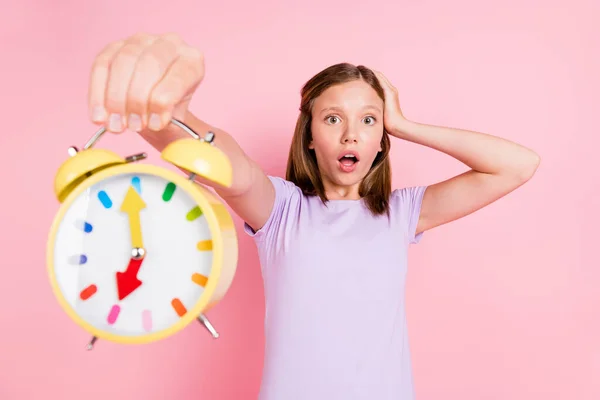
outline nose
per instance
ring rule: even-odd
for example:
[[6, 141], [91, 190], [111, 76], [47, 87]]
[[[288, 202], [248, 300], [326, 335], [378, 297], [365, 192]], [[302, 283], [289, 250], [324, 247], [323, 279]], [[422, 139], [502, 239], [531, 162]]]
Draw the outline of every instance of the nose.
[[341, 138], [341, 142], [345, 144], [346, 143], [356, 143], [358, 140], [359, 133], [358, 128], [355, 124], [348, 124]]

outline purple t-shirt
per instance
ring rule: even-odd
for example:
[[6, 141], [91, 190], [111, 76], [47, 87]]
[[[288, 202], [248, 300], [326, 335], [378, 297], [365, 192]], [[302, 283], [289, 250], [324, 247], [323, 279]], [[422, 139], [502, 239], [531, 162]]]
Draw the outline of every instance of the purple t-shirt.
[[275, 177], [269, 177], [275, 187], [276, 197], [272, 213], [264, 226], [255, 233], [247, 224], [244, 231], [254, 238], [258, 250], [264, 282], [266, 303], [265, 328], [266, 342], [263, 375], [259, 400], [320, 400], [343, 399], [412, 400], [414, 396], [405, 310], [405, 284], [408, 245], [419, 241], [422, 234], [415, 235], [425, 185], [394, 190], [390, 198], [391, 216], [373, 217], [361, 200], [333, 200], [324, 205], [318, 197], [306, 197], [294, 183]]

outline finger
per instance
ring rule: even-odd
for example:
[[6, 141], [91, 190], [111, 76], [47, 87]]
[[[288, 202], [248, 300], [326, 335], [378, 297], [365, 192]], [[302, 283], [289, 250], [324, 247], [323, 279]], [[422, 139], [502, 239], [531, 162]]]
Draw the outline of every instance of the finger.
[[108, 130], [115, 132], [121, 132], [124, 128], [126, 124], [125, 118], [126, 114], [127, 92], [138, 60], [141, 55], [157, 38], [149, 35], [138, 35], [127, 41], [119, 50], [115, 56], [111, 64], [106, 90], [105, 106], [109, 114], [108, 119]]
[[194, 90], [201, 82], [204, 76], [204, 61], [202, 53], [195, 49], [186, 47], [180, 53], [180, 55], [170, 67], [164, 77], [152, 90], [148, 107], [149, 116], [149, 128], [153, 130], [159, 130], [169, 123], [175, 106], [189, 97]]
[[118, 41], [110, 44], [103, 49], [96, 57], [93, 63], [89, 80], [88, 99], [88, 104], [91, 120], [95, 123], [104, 123], [107, 117], [107, 113], [105, 107], [105, 92], [109, 74], [110, 66], [115, 55], [120, 49], [124, 45], [124, 41]]
[[385, 75], [379, 71], [375, 71], [375, 73], [383, 87], [385, 88], [383, 89], [393, 89], [393, 87]]
[[167, 35], [156, 40], [152, 45], [147, 48], [141, 56], [136, 66], [134, 74], [128, 89], [126, 109], [127, 115], [127, 123], [129, 128], [135, 131], [140, 131], [147, 126], [148, 120], [148, 104], [151, 92], [156, 84], [163, 78], [170, 66], [178, 57], [178, 45], [180, 42], [177, 38]]
[[398, 94], [398, 90], [397, 89], [383, 73], [379, 72], [381, 76], [385, 83], [394, 95], [396, 95]]

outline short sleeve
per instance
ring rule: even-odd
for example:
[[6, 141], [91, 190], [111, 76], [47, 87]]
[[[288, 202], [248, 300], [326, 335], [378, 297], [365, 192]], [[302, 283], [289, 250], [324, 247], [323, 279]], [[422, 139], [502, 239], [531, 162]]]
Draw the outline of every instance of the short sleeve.
[[420, 217], [422, 202], [427, 186], [414, 186], [401, 189], [398, 189], [393, 192], [394, 200], [394, 206], [399, 216], [403, 229], [405, 229], [408, 241], [411, 244], [418, 244], [423, 235], [423, 232], [416, 234], [417, 225]]
[[278, 177], [268, 176], [274, 187], [275, 193], [274, 203], [270, 214], [264, 225], [255, 232], [247, 223], [244, 223], [244, 232], [254, 239], [257, 243], [264, 243], [268, 248], [285, 230], [290, 228], [291, 224], [297, 216], [297, 210], [301, 195], [301, 191], [294, 183]]

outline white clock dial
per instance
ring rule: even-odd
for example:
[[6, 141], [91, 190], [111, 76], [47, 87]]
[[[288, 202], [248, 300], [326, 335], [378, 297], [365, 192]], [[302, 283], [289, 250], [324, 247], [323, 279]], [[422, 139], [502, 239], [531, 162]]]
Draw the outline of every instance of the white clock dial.
[[213, 258], [211, 232], [199, 206], [186, 191], [165, 179], [156, 175], [123, 173], [108, 178], [81, 192], [64, 215], [55, 237], [53, 262], [58, 287], [69, 306], [85, 321], [97, 329], [115, 334], [128, 336], [143, 335], [167, 329], [177, 323], [200, 299], [210, 273]]

